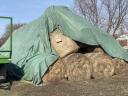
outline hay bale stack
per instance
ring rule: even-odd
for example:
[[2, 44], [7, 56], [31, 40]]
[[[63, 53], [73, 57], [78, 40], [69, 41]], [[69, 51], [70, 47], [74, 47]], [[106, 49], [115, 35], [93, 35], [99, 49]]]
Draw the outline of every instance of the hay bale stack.
[[52, 66], [51, 65], [49, 69], [43, 77], [42, 80], [46, 83], [64, 81], [62, 80], [77, 81], [83, 81], [91, 78], [92, 70], [92, 66], [88, 58], [83, 55], [83, 54], [78, 53], [74, 53], [72, 54], [71, 54], [62, 59], [57, 60], [57, 62], [55, 62]]
[[100, 52], [97, 52], [93, 53], [88, 53], [84, 54], [78, 53], [73, 53], [61, 59], [59, 59], [51, 66], [49, 68], [45, 75], [43, 76], [42, 80], [46, 83], [50, 83], [59, 82], [64, 80], [75, 81], [84, 81], [92, 78], [97, 79], [107, 77], [107, 78], [113, 76], [113, 75], [117, 75], [124, 72], [125, 70], [124, 71], [126, 64], [127, 63], [122, 60], [117, 58], [113, 59], [104, 53]]
[[114, 75], [114, 71], [115, 67], [111, 58], [112, 57], [110, 57], [104, 53], [100, 52], [95, 52], [97, 53], [88, 53], [84, 55], [89, 58], [92, 64], [93, 68], [93, 73], [92, 74], [93, 78], [98, 78], [109, 77], [113, 75]]
[[[70, 38], [66, 37], [61, 33], [58, 32], [58, 30], [55, 30], [50, 36], [52, 45], [57, 52], [61, 58], [62, 59], [58, 59], [52, 66], [51, 65], [45, 75], [43, 76], [42, 80], [47, 83], [53, 82], [64, 81], [62, 80], [77, 81], [82, 81], [93, 78], [95, 79], [107, 77], [107, 78], [116, 74], [123, 72], [121, 69], [125, 69], [124, 68], [126, 64], [123, 60], [115, 58], [116, 59], [113, 59], [105, 53], [102, 49], [98, 47], [96, 48], [90, 53], [83, 54], [79, 53], [75, 53], [79, 48], [77, 44], [72, 40]], [[60, 37], [62, 38], [57, 38], [58, 35], [62, 36]]]
[[61, 58], [62, 58], [68, 55], [69, 54], [74, 53], [72, 52], [77, 52], [79, 48], [79, 47], [73, 40], [66, 36], [64, 36], [63, 32], [62, 32], [58, 29], [57, 28], [54, 32], [50, 33], [50, 35], [51, 43], [53, 47], [59, 55]]
[[63, 59], [63, 63], [65, 64], [66, 68], [66, 75], [69, 81], [81, 81], [86, 80], [91, 78], [92, 70], [92, 66], [88, 58], [83, 55], [83, 54], [78, 53], [74, 53], [68, 56]]

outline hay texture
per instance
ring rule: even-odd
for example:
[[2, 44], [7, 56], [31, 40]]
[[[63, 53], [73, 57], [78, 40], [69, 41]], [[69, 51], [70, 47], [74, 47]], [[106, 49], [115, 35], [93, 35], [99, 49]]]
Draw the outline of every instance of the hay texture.
[[85, 54], [86, 57], [90, 59], [91, 63], [92, 63], [93, 69], [92, 77], [94, 78], [98, 78], [109, 77], [113, 75], [114, 75], [114, 73], [115, 65], [114, 65], [112, 60], [111, 57], [110, 57], [107, 55], [101, 52], [98, 52], [94, 53], [89, 53]]
[[66, 67], [66, 74], [69, 81], [83, 81], [91, 78], [92, 68], [92, 66], [88, 58], [83, 55], [83, 54], [78, 53], [74, 53], [64, 58], [63, 61]]
[[57, 62], [56, 62], [50, 67], [49, 68], [49, 69], [43, 77], [44, 78], [42, 78], [44, 82], [48, 83], [49, 82], [54, 82], [58, 81], [57, 82], [65, 80], [74, 81], [83, 81], [91, 78], [92, 70], [92, 66], [88, 58], [83, 55], [83, 54], [78, 53], [75, 53], [71, 54], [62, 59], [57, 60]]
[[71, 53], [76, 52], [78, 51], [79, 47], [73, 40], [68, 37], [63, 35], [63, 31], [62, 33], [59, 29], [57, 29], [51, 33], [50, 34], [51, 43], [53, 47], [62, 59], [64, 57]]
[[63, 64], [59, 58], [52, 66], [50, 66], [45, 75], [44, 75], [42, 79], [44, 83], [51, 83], [49, 82], [53, 83], [51, 82], [55, 83], [53, 82], [58, 82], [64, 79], [65, 71], [64, 65]]
[[118, 58], [114, 58], [113, 60], [112, 58], [115, 68], [114, 74], [117, 75], [123, 73], [127, 68], [127, 63], [123, 60]]

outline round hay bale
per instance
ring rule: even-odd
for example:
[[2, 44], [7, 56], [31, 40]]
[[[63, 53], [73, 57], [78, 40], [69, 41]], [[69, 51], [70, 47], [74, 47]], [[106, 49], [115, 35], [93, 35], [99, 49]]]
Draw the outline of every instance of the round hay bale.
[[67, 69], [66, 70], [66, 75], [68, 80], [71, 81], [83, 81], [91, 78], [92, 70], [92, 65], [90, 63], [89, 59], [84, 56], [83, 54], [78, 53], [74, 53], [72, 54], [71, 54], [68, 56], [64, 58], [63, 59], [64, 64], [65, 64]]
[[98, 78], [109, 77], [113, 75], [114, 75], [114, 68], [115, 70], [114, 66], [115, 67], [111, 58], [105, 54], [101, 52], [96, 52], [98, 53], [88, 53], [84, 55], [87, 56], [90, 60], [93, 66], [93, 73], [92, 74], [93, 78]]
[[42, 79], [44, 83], [48, 83], [52, 82], [55, 83], [53, 82], [58, 82], [64, 79], [65, 70], [63, 69], [65, 69], [63, 64], [59, 58], [52, 66], [50, 66], [46, 73], [43, 77]]
[[123, 73], [123, 72], [126, 68], [126, 62], [123, 60], [118, 58], [114, 58], [113, 60], [115, 67], [115, 69], [114, 74], [117, 75], [121, 73]]
[[51, 43], [53, 47], [62, 59], [64, 57], [71, 53], [76, 52], [78, 51], [79, 47], [73, 40], [66, 36], [64, 36], [62, 32], [58, 29], [57, 29], [51, 33], [50, 34]]

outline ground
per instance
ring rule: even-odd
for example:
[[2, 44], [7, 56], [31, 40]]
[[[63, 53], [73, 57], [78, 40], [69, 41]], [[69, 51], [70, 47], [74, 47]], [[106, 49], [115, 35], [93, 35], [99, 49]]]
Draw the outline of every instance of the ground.
[[128, 96], [128, 72], [127, 70], [121, 74], [116, 75], [110, 78], [94, 79], [86, 81], [72, 82], [63, 82], [46, 85], [42, 86], [38, 86], [38, 87], [31, 84], [30, 84], [23, 82], [18, 81], [14, 81], [12, 85], [11, 90], [5, 90], [1, 89], [0, 92], [0, 96]]

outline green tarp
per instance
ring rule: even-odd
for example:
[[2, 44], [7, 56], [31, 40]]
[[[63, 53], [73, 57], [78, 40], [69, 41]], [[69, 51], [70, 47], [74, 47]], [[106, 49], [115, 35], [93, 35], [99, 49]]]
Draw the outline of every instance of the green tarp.
[[[113, 57], [116, 57], [121, 58], [127, 61], [128, 61], [128, 54], [114, 38], [105, 32], [101, 31], [98, 27], [91, 24], [81, 17], [77, 15], [69, 9], [67, 7], [61, 6], [50, 6], [41, 17], [35, 20], [13, 32], [12, 47], [12, 63], [16, 65], [17, 66], [14, 70], [16, 69], [17, 73], [21, 71], [22, 75], [23, 73], [22, 79], [33, 81], [33, 83], [38, 85], [42, 83], [41, 78], [44, 74], [50, 65], [54, 63], [57, 60], [58, 56], [54, 49], [52, 48], [49, 37], [49, 32], [53, 32], [52, 31], [59, 26], [59, 28], [65, 33], [63, 34], [77, 41], [91, 45], [100, 45], [107, 53]], [[9, 44], [8, 40], [1, 48], [1, 49], [5, 49], [7, 48]], [[4, 54], [2, 55], [7, 55], [5, 54]]]

